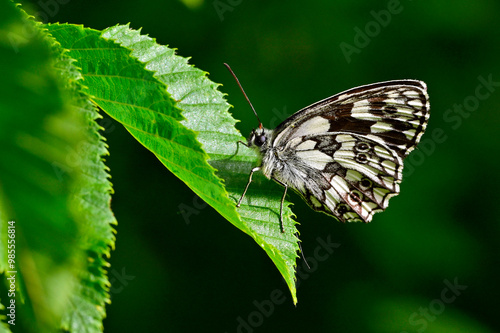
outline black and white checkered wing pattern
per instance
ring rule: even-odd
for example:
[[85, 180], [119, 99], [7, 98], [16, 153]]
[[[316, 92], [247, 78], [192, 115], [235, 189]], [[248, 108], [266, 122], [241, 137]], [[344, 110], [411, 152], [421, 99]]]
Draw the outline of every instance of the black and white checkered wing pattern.
[[313, 209], [333, 215], [342, 221], [371, 221], [374, 213], [387, 208], [389, 199], [399, 193], [399, 185], [402, 179], [403, 160], [416, 146], [425, 130], [429, 116], [429, 105], [425, 82], [411, 80], [403, 80], [378, 83], [352, 89], [314, 104], [298, 112], [289, 118], [275, 130], [272, 145], [277, 148], [282, 147], [293, 150], [298, 159], [293, 163], [307, 171], [303, 186], [295, 186], [296, 191], [300, 193]]

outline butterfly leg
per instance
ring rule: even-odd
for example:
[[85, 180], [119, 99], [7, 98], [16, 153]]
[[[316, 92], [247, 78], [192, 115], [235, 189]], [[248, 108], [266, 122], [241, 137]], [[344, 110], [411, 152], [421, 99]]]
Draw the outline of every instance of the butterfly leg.
[[237, 148], [234, 154], [229, 157], [228, 159], [230, 159], [238, 154], [239, 150], [240, 144], [244, 145], [245, 147], [249, 147], [248, 144], [240, 140], [241, 141], [237, 141]]
[[244, 191], [236, 206], [237, 207], [239, 208], [244, 197], [247, 191], [252, 180], [253, 173], [258, 171], [262, 168], [260, 167], [256, 167], [252, 169], [250, 175], [249, 174], [249, 179]]
[[288, 185], [284, 183], [283, 183], [275, 178], [272, 178], [281, 185], [285, 187], [285, 189], [281, 200], [280, 209], [280, 228], [282, 233], [286, 232], [285, 231], [284, 229], [283, 216], [283, 206], [287, 191], [288, 187]]
[[249, 147], [250, 146], [246, 143], [240, 140], [238, 140], [237, 143], [237, 149], [239, 149], [239, 144], [241, 144], [245, 146], [245, 147]]

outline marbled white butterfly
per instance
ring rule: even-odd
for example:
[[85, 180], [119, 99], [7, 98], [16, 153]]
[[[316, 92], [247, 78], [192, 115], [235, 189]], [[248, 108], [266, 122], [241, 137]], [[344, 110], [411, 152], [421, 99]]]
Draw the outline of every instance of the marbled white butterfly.
[[[281, 228], [283, 233], [283, 203], [288, 187], [292, 188], [302, 196], [312, 209], [323, 212], [334, 217], [343, 222], [359, 221], [370, 222], [374, 214], [386, 209], [390, 198], [399, 194], [402, 177], [403, 161], [418, 143], [427, 126], [430, 107], [426, 84], [416, 80], [396, 80], [365, 85], [342, 92], [302, 109], [291, 116], [273, 130], [264, 128], [253, 108], [259, 122], [259, 128], [252, 131], [245, 146], [257, 148], [261, 156], [261, 165], [252, 169], [245, 189], [237, 205], [239, 207], [251, 182], [253, 173], [260, 170], [268, 178], [273, 180], [285, 187], [280, 209]], [[249, 100], [231, 69], [226, 65], [237, 81], [247, 100]]]

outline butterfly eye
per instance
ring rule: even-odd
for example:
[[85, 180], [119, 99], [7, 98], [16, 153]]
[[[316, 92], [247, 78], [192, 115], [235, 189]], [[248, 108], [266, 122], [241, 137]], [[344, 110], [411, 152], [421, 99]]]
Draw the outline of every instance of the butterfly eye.
[[266, 142], [267, 138], [265, 134], [261, 134], [263, 135], [256, 135], [254, 138], [254, 143], [255, 145], [260, 147], [261, 146]]

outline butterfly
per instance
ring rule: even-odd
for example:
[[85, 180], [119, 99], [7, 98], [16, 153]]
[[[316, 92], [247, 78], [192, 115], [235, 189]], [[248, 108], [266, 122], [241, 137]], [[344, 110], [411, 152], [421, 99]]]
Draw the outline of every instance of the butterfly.
[[[261, 164], [251, 170], [247, 185], [237, 205], [239, 207], [250, 185], [253, 173], [260, 171], [269, 179], [274, 180], [285, 188], [281, 202], [280, 211], [281, 230], [283, 233], [283, 203], [289, 187], [301, 195], [312, 209], [328, 214], [343, 222], [361, 221], [370, 222], [374, 214], [386, 210], [390, 198], [399, 194], [403, 168], [403, 161], [416, 146], [420, 140], [428, 123], [430, 107], [426, 84], [417, 80], [394, 80], [366, 85], [350, 89], [327, 98], [298, 111], [272, 130], [264, 128], [252, 106], [260, 125], [250, 133], [246, 146], [257, 149], [261, 157]], [[247, 100], [249, 100], [232, 70], [227, 66], [237, 81]]]

